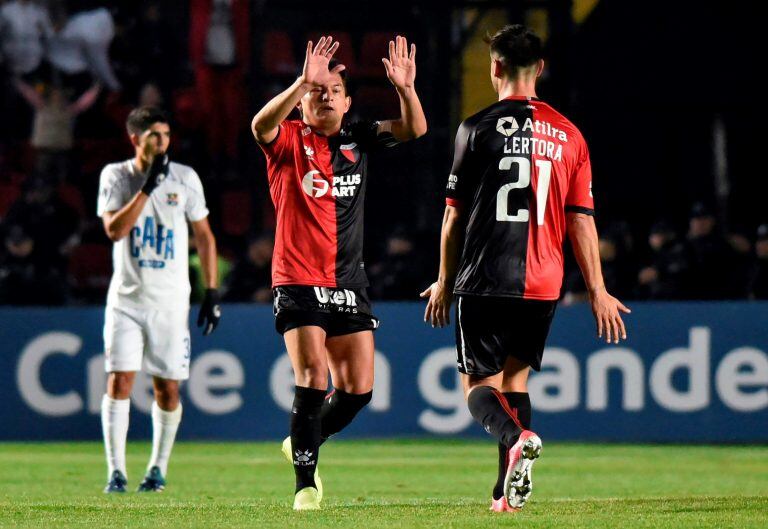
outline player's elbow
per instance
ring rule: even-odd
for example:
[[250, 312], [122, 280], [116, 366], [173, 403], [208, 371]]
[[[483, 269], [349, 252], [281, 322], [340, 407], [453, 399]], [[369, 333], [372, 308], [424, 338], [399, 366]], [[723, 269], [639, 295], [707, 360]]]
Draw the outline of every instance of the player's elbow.
[[417, 139], [423, 136], [427, 133], [428, 129], [426, 122], [421, 123], [413, 123], [409, 126], [404, 128], [402, 134], [403, 138], [400, 138], [400, 141], [409, 141]]
[[269, 143], [271, 134], [275, 132], [275, 128], [269, 124], [265, 120], [261, 118], [260, 113], [254, 116], [251, 124], [251, 128], [253, 135], [257, 142], [262, 143]]
[[592, 225], [593, 219], [591, 216], [579, 213], [568, 213], [566, 223], [566, 231], [570, 239], [575, 242], [581, 242], [581, 240], [589, 236], [593, 229]]
[[117, 223], [110, 219], [104, 221], [104, 229], [105, 233], [109, 239], [113, 242], [118, 242], [126, 236], [128, 235], [129, 230], [123, 229], [120, 228]]
[[127, 234], [128, 233], [123, 233], [115, 229], [105, 229], [106, 234], [110, 241], [114, 242], [118, 242], [124, 238]]
[[412, 128], [412, 139], [417, 139], [425, 135], [428, 131], [428, 127], [426, 121], [419, 123], [415, 124]]

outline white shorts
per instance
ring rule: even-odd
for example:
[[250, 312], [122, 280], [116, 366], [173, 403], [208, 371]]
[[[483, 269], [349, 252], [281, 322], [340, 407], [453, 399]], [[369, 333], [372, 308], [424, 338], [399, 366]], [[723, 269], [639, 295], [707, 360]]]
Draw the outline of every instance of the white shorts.
[[189, 309], [171, 311], [167, 310], [120, 308], [107, 306], [105, 314], [104, 339], [105, 345], [105, 371], [110, 372], [129, 372], [142, 370], [150, 375], [172, 380], [185, 380], [189, 378], [190, 350], [190, 337], [188, 323]]

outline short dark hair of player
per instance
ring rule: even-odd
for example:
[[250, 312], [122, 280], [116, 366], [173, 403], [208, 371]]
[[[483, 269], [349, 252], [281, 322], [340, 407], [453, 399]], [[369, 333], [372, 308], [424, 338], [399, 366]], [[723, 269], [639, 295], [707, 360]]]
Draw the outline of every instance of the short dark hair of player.
[[129, 134], [141, 135], [155, 123], [169, 123], [169, 119], [167, 113], [157, 107], [143, 106], [132, 110], [128, 116], [126, 122], [126, 127]]
[[487, 36], [485, 40], [489, 44], [491, 53], [495, 55], [502, 63], [508, 75], [513, 78], [517, 76], [520, 70], [533, 66], [543, 58], [543, 45], [541, 40], [533, 31], [522, 25], [517, 24], [505, 26], [491, 36]]

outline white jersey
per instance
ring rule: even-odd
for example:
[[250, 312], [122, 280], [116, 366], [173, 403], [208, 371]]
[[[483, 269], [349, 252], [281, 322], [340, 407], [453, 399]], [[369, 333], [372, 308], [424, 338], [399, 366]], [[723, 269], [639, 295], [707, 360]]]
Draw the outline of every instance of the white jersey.
[[[201, 182], [196, 172], [190, 167], [176, 163], [169, 163], [169, 175], [154, 189], [129, 235], [113, 244], [113, 273], [107, 298], [107, 306], [143, 309], [180, 310], [189, 308], [190, 287], [188, 265], [188, 230], [187, 221], [195, 222], [206, 218], [208, 214]], [[101, 217], [106, 212], [119, 210], [132, 199], [145, 183], [146, 175], [139, 171], [133, 160], [106, 165], [101, 174], [97, 213]]]

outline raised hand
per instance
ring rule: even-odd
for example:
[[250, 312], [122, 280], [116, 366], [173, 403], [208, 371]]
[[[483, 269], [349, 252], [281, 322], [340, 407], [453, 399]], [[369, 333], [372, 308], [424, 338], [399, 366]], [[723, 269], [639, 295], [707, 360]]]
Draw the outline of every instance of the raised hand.
[[339, 46], [339, 42], [334, 42], [331, 36], [324, 37], [320, 38], [316, 46], [313, 47], [313, 42], [309, 41], [307, 44], [305, 60], [302, 73], [303, 82], [315, 86], [321, 86], [329, 82], [332, 74], [338, 73], [344, 70], [345, 66], [340, 64], [335, 66], [332, 70], [328, 69], [329, 63]]
[[153, 158], [147, 173], [147, 178], [142, 188], [142, 191], [149, 196], [155, 188], [157, 188], [163, 180], [168, 175], [169, 169], [169, 162], [168, 155], [164, 153], [157, 153]]
[[413, 88], [416, 74], [416, 65], [415, 61], [416, 49], [415, 44], [411, 44], [409, 53], [408, 44], [406, 38], [398, 35], [395, 40], [389, 42], [389, 58], [381, 58], [385, 66], [387, 77], [398, 90], [405, 90]]

